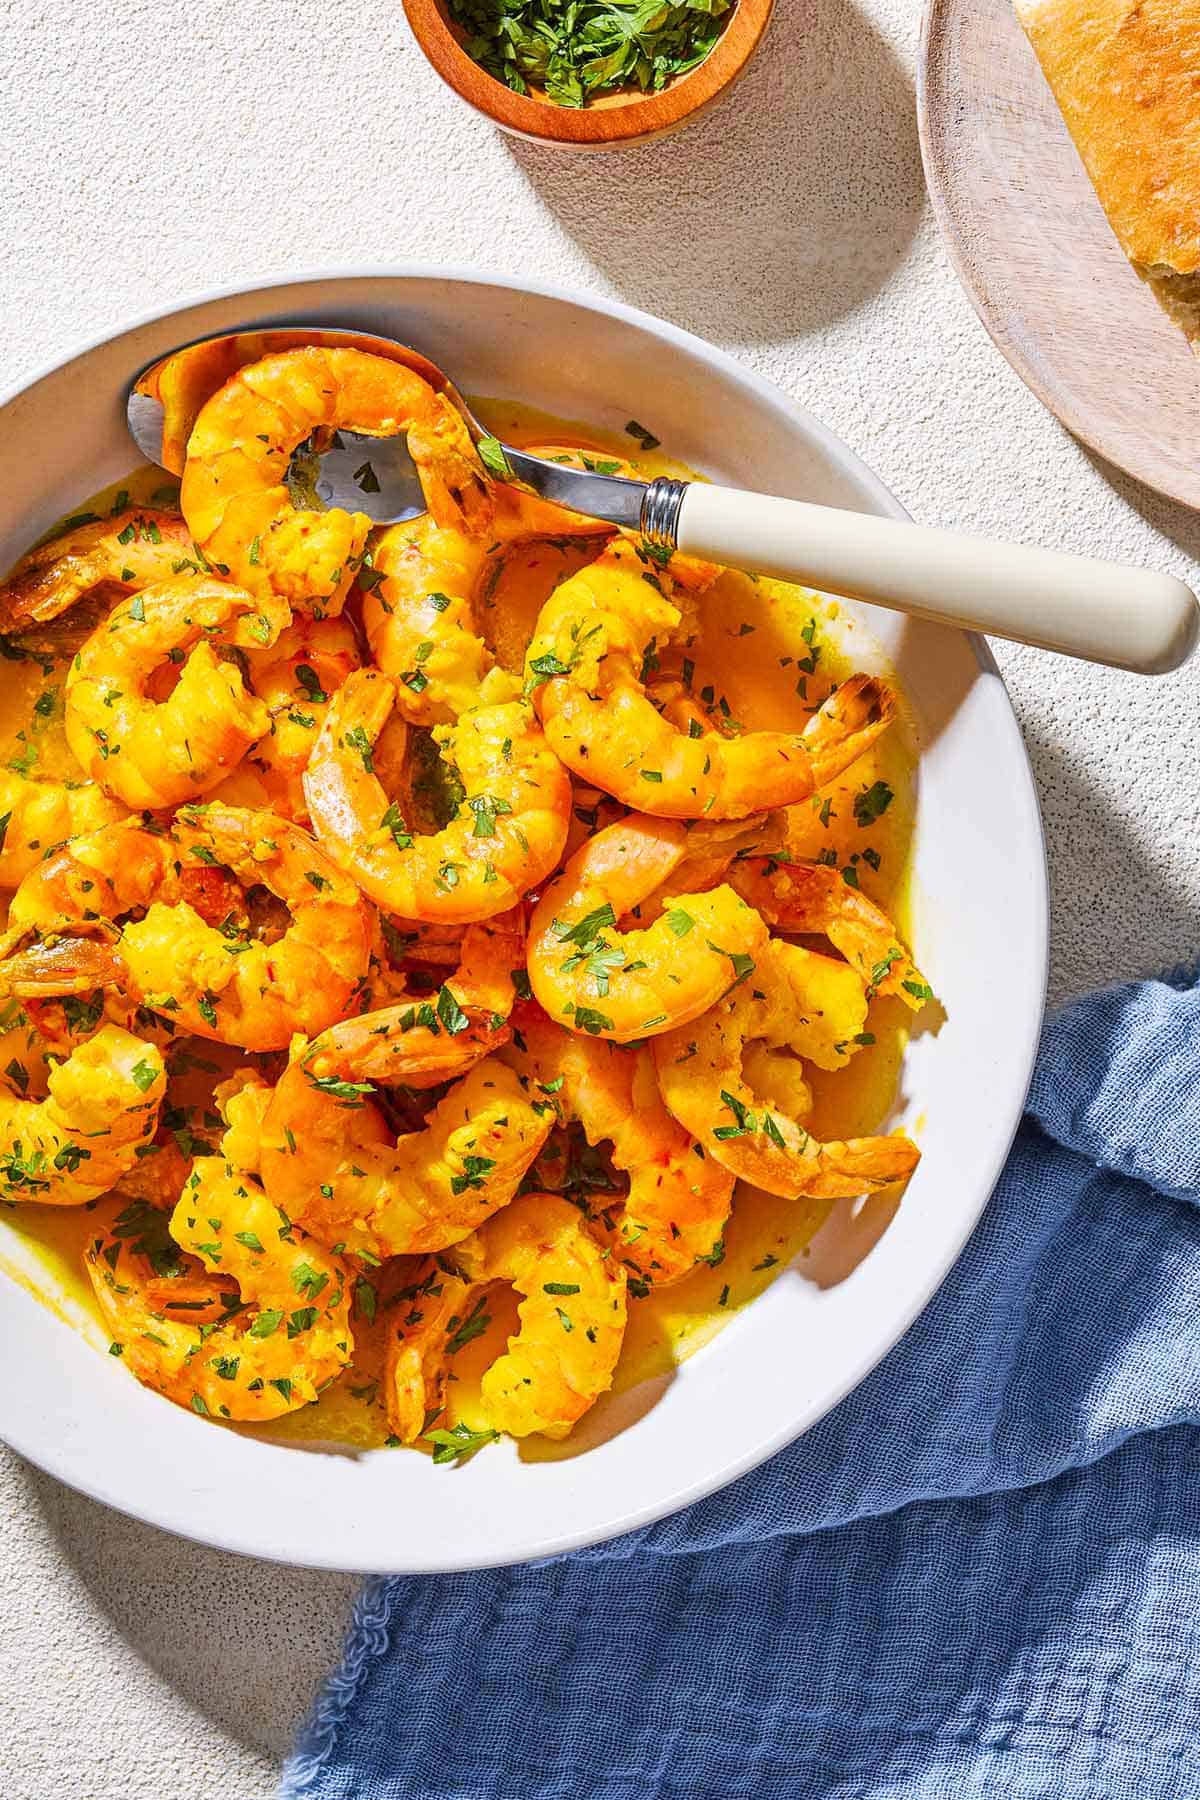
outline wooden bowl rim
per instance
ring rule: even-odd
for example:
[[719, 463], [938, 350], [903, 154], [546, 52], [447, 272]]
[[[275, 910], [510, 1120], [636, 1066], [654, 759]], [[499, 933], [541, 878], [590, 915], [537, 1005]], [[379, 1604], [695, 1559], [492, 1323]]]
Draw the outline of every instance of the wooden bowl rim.
[[666, 130], [713, 100], [739, 74], [756, 48], [770, 18], [775, 0], [737, 0], [728, 23], [708, 57], [696, 68], [657, 94], [638, 94], [601, 107], [569, 108], [514, 92], [482, 68], [465, 51], [449, 27], [438, 0], [403, 0], [405, 12], [417, 42], [441, 78], [465, 101], [506, 128], [532, 138], [579, 145], [617, 143]]

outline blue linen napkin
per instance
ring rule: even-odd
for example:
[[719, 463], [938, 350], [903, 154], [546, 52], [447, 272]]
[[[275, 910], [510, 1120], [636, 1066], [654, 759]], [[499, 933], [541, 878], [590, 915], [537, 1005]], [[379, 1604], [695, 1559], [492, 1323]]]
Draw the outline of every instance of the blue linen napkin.
[[1200, 989], [1194, 976], [1115, 987], [1072, 1004], [1047, 1025], [1025, 1121], [999, 1186], [963, 1257], [930, 1307], [868, 1380], [801, 1440], [726, 1490], [661, 1523], [605, 1545], [541, 1564], [457, 1576], [371, 1580], [359, 1598], [342, 1662], [319, 1699], [283, 1777], [286, 1800], [927, 1800], [1200, 1800]]

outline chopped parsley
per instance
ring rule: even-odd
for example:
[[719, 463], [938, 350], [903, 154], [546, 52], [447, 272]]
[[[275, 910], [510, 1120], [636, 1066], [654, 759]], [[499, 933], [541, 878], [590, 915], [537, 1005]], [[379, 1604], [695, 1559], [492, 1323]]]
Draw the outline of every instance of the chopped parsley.
[[425, 1434], [425, 1440], [434, 1446], [433, 1463], [440, 1466], [454, 1463], [473, 1454], [481, 1448], [497, 1440], [499, 1433], [493, 1429], [474, 1431], [463, 1422], [450, 1429], [439, 1429]]
[[887, 783], [881, 780], [877, 780], [869, 786], [865, 788], [854, 797], [853, 808], [855, 820], [860, 827], [865, 828], [882, 816], [890, 805], [894, 797], [893, 791]]

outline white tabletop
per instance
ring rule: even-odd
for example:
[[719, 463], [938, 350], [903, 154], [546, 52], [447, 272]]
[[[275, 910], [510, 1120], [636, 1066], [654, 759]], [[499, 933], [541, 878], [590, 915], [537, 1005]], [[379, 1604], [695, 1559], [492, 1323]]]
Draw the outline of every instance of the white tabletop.
[[[2, 47], [6, 156], [0, 164], [6, 255], [0, 259], [0, 388], [69, 347], [147, 310], [223, 283], [317, 267], [428, 259], [550, 279], [634, 302], [722, 344], [800, 399], [857, 449], [919, 519], [1157, 564], [1197, 581], [1200, 522], [1098, 464], [1047, 415], [993, 348], [951, 273], [925, 201], [913, 114], [916, 0], [781, 0], [761, 56], [732, 101], [669, 143], [600, 157], [550, 153], [500, 136], [440, 87], [411, 41], [397, 0], [345, 10], [313, 0], [223, 0], [206, 10], [180, 0], [115, 0], [110, 8], [13, 1]], [[354, 1581], [275, 1569], [180, 1543], [79, 1498], [6, 1454], [0, 1467], [0, 1787], [9, 1800], [40, 1800], [56, 1790], [87, 1800], [155, 1800], [182, 1792], [252, 1800], [273, 1793], [278, 1758], [318, 1678], [334, 1657]], [[1200, 952], [1200, 867], [1195, 830], [1200, 668], [1149, 683], [998, 645], [1042, 790], [1052, 879], [1052, 997], [1175, 963]]]

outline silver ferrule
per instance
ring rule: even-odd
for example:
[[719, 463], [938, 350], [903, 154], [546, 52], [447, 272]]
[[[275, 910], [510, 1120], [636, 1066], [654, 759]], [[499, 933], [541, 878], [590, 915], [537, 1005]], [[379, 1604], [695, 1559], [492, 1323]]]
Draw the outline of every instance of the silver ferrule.
[[640, 515], [640, 532], [645, 541], [653, 548], [674, 551], [678, 544], [678, 530], [682, 501], [690, 484], [673, 478], [658, 477], [648, 484], [642, 499]]

